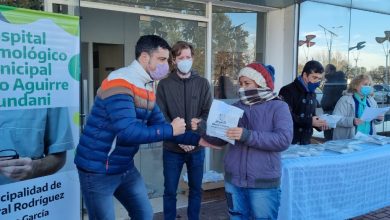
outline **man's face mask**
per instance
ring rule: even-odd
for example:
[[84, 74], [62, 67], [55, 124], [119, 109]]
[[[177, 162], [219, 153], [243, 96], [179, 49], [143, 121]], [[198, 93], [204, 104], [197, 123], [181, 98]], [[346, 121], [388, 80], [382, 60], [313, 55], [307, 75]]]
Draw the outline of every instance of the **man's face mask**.
[[319, 76], [316, 76], [319, 74], [313, 73], [309, 75], [307, 74], [306, 73], [306, 77], [308, 81], [307, 83], [307, 87], [309, 91], [309, 92], [314, 93], [316, 89], [317, 88], [319, 87], [321, 83], [321, 79], [323, 79]]
[[[169, 72], [169, 67], [168, 63], [157, 63], [156, 65], [156, 69], [153, 71], [149, 71], [150, 75], [150, 77], [154, 80], [159, 80], [165, 78], [166, 76]], [[152, 57], [150, 56], [149, 63], [149, 67], [151, 64]]]
[[187, 59], [183, 60], [177, 61], [177, 67], [179, 71], [179, 73], [183, 74], [184, 75], [185, 75], [190, 72], [190, 71], [192, 67], [193, 62], [192, 59]]

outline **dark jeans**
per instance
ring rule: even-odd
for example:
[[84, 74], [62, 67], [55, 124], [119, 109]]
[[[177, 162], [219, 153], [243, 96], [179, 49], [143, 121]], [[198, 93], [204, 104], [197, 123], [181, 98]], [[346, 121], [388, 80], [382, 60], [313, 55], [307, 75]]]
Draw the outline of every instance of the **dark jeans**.
[[79, 174], [81, 189], [86, 207], [88, 211], [89, 220], [115, 220], [115, 213], [113, 197], [114, 195], [126, 209], [131, 219], [138, 220], [152, 220], [153, 216], [153, 211], [149, 201], [146, 188], [143, 180], [137, 169], [134, 166], [124, 173], [113, 175], [90, 173], [79, 170]]
[[201, 203], [202, 188], [201, 187], [203, 175], [203, 167], [205, 154], [204, 149], [193, 153], [177, 153], [163, 149], [164, 187], [165, 187], [164, 192], [163, 200], [164, 218], [166, 220], [173, 220], [176, 218], [176, 214], [177, 190], [181, 172], [184, 164], [186, 164], [187, 168], [188, 177], [189, 183], [189, 197], [187, 213], [189, 220], [198, 220], [200, 211]]

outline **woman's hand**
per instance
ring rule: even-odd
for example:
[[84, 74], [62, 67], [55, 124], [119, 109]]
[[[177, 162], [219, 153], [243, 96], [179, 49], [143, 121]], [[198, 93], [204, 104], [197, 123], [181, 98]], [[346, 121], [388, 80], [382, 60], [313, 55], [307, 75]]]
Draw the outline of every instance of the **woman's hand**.
[[243, 128], [237, 127], [233, 128], [229, 128], [226, 133], [226, 135], [229, 139], [236, 140], [240, 140], [243, 132]]
[[358, 118], [354, 118], [353, 124], [356, 126], [357, 126], [363, 123], [365, 121], [362, 121], [362, 120]]

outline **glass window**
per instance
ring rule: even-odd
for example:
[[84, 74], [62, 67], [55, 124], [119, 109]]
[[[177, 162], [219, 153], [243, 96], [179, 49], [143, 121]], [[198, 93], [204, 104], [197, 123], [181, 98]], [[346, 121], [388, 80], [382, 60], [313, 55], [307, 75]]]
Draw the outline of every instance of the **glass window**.
[[64, 14], [68, 14], [68, 5], [58, 4], [53, 4], [53, 12], [56, 13]]
[[[322, 86], [316, 90], [318, 105], [317, 114], [327, 113], [331, 114], [337, 102], [341, 96], [342, 89], [337, 89], [341, 84], [336, 76], [341, 76], [346, 83], [342, 85], [345, 88], [354, 77], [360, 74], [367, 74], [371, 76], [373, 83], [373, 97], [380, 107], [389, 105], [390, 101], [388, 57], [390, 52], [390, 29], [388, 25], [390, 21], [390, 14], [379, 13], [378, 7], [390, 12], [387, 8], [389, 3], [382, 1], [375, 1], [376, 5], [371, 1], [352, 0], [352, 9], [349, 5], [337, 4], [331, 1], [323, 0], [325, 1], [306, 1], [301, 4], [300, 23], [298, 47], [298, 74], [301, 71], [303, 66], [307, 61], [312, 59], [320, 61], [325, 66], [325, 79]], [[387, 123], [390, 119], [390, 115], [386, 114], [384, 123], [376, 125], [377, 132], [381, 132], [390, 130], [390, 124]], [[323, 137], [323, 133], [315, 131], [314, 136]], [[318, 2], [325, 2], [333, 4], [324, 4]], [[332, 64], [334, 68], [332, 68], [327, 64]], [[347, 7], [336, 6], [338, 5], [348, 6]], [[336, 95], [336, 90], [339, 91]], [[355, 7], [360, 9], [353, 9]]]
[[312, 2], [305, 2], [301, 4], [301, 10], [298, 49], [298, 73], [299, 75], [305, 63], [312, 59], [317, 60], [325, 66], [330, 63], [336, 66], [336, 68], [345, 71], [347, 68], [348, 52], [349, 23], [350, 11], [348, 8], [331, 5]]
[[[351, 27], [350, 54], [350, 61], [352, 68], [352, 75], [356, 75], [362, 73], [369, 73], [372, 77], [375, 84], [389, 84], [389, 79], [387, 74], [385, 74], [386, 60], [390, 47], [390, 29], [389, 25], [390, 19], [390, 15], [382, 14], [359, 10], [352, 10], [351, 23]], [[376, 25], [372, 25], [372, 21], [375, 21]]]
[[351, 6], [351, 1], [353, 0], [314, 0], [314, 1], [323, 3], [337, 5], [349, 7]]
[[213, 17], [212, 48], [213, 53], [212, 58], [212, 80], [214, 87], [214, 97], [220, 99], [233, 99], [237, 98], [237, 91], [239, 86], [238, 79], [238, 71], [246, 65], [256, 60], [260, 62], [263, 61], [263, 46], [264, 30], [262, 25], [264, 21], [264, 14], [256, 12], [239, 10], [220, 7], [213, 7]]
[[103, 3], [110, 4], [121, 5], [125, 6], [145, 9], [150, 10], [158, 10], [177, 13], [184, 14], [194, 15], [205, 16], [206, 6], [204, 3], [186, 2], [188, 1], [178, 0], [161, 1], [149, 0], [87, 0], [87, 1]]
[[[390, 15], [383, 14], [372, 12], [353, 9], [351, 16], [351, 30], [350, 51], [351, 77], [360, 74], [367, 74], [371, 76], [373, 82], [374, 94], [374, 98], [380, 107], [389, 106], [390, 102], [390, 98], [389, 83], [390, 79], [389, 72], [389, 58], [388, 60], [390, 49], [390, 28], [388, 24], [390, 23]], [[385, 122], [376, 126], [377, 132], [388, 131], [390, 130], [390, 114], [385, 114]], [[375, 21], [375, 25], [373, 25], [372, 21]], [[383, 6], [387, 6], [386, 2]]]

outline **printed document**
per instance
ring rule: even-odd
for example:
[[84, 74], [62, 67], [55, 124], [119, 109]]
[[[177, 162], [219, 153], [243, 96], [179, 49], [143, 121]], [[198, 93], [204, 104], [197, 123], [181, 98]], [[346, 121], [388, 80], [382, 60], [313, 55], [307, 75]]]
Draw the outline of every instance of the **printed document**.
[[376, 108], [366, 107], [360, 119], [364, 121], [371, 121], [377, 118], [377, 117], [382, 115], [383, 116], [389, 109], [390, 111], [390, 107], [378, 108]]
[[342, 117], [343, 116], [333, 115], [325, 114], [320, 116], [319, 115], [320, 119], [325, 120], [330, 128], [336, 128], [337, 123]]
[[207, 128], [206, 133], [207, 135], [219, 138], [233, 144], [236, 142], [230, 139], [226, 136], [226, 132], [228, 128], [237, 127], [239, 119], [243, 116], [244, 111], [241, 109], [218, 100], [213, 100], [209, 113], [207, 121]]

